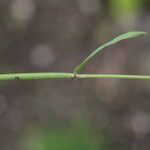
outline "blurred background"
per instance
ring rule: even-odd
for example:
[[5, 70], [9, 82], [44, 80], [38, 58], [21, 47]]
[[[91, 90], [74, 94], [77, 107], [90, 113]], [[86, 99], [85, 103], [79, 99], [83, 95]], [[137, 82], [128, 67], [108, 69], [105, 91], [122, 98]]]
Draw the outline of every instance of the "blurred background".
[[[105, 150], [150, 150], [150, 81], [121, 80], [117, 79], [84, 79], [82, 80], [59, 80], [37, 81], [0, 81], [0, 149], [5, 150]], [[0, 73], [27, 72], [72, 72], [73, 68], [77, 65], [90, 53], [101, 44], [123, 33], [134, 30], [150, 32], [150, 0], [50, 0], [0, 0]], [[149, 35], [141, 38], [124, 41], [115, 46], [108, 48], [91, 63], [85, 68], [84, 73], [107, 73], [130, 74], [150, 74], [150, 65]]]

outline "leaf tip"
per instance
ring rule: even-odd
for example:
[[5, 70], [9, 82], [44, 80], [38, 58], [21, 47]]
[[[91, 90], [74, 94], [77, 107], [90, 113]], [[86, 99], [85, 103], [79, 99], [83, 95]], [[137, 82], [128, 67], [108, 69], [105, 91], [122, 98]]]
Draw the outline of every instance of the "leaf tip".
[[143, 36], [147, 34], [146, 32], [138, 31], [134, 31], [129, 33], [134, 33], [135, 37]]

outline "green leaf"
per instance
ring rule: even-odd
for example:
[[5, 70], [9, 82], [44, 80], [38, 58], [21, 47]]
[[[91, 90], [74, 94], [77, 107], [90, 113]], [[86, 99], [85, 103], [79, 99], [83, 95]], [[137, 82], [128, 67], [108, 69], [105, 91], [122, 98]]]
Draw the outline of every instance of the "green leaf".
[[81, 72], [82, 69], [90, 62], [91, 62], [92, 59], [97, 55], [105, 48], [112, 45], [117, 43], [123, 40], [124, 40], [128, 39], [142, 36], [146, 34], [146, 32], [142, 32], [132, 31], [134, 32], [129, 32], [121, 35], [106, 43], [99, 47], [95, 50], [82, 62], [74, 69], [74, 73], [75, 75]]

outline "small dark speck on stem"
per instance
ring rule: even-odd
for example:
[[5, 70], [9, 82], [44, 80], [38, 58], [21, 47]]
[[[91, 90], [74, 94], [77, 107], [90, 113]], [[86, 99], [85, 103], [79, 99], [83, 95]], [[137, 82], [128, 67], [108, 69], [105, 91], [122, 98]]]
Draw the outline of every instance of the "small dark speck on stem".
[[20, 80], [20, 78], [16, 76], [15, 75], [15, 80]]

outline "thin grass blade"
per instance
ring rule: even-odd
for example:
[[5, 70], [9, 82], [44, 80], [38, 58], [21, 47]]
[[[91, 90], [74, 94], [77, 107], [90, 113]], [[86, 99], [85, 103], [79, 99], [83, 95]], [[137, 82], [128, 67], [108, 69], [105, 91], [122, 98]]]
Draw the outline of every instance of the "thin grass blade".
[[91, 62], [92, 59], [100, 53], [103, 49], [107, 47], [115, 44], [123, 40], [130, 39], [130, 38], [134, 38], [142, 36], [146, 34], [146, 32], [142, 32], [134, 31], [133, 32], [129, 32], [121, 35], [106, 43], [99, 47], [95, 50], [82, 62], [74, 69], [74, 73], [75, 75], [81, 72], [81, 71], [87, 64]]

